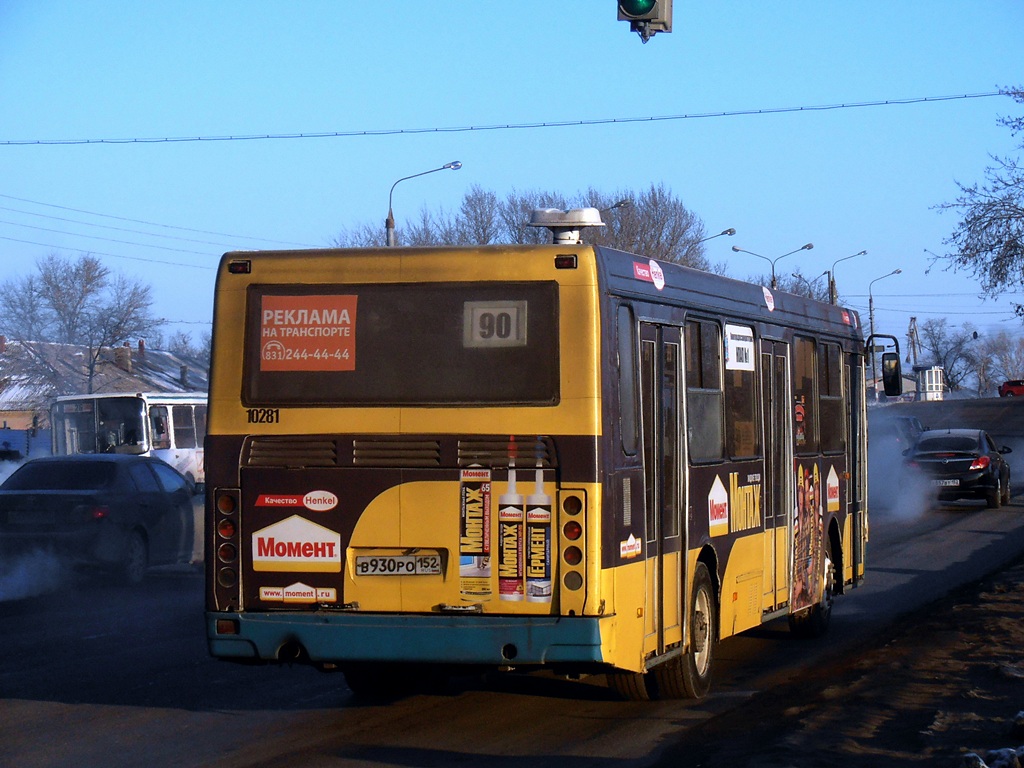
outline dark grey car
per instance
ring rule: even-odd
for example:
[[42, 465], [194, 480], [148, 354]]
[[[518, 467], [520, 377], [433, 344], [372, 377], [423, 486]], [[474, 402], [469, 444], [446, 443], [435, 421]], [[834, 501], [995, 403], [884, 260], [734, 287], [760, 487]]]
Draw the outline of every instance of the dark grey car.
[[131, 584], [141, 581], [149, 566], [191, 562], [194, 529], [191, 485], [181, 474], [160, 460], [142, 456], [110, 454], [92, 454], [33, 459], [20, 467], [0, 486], [0, 552], [5, 556], [39, 551], [52, 553], [76, 566], [87, 566], [112, 571]]
[[986, 431], [973, 429], [941, 429], [922, 432], [913, 450], [908, 452], [908, 467], [923, 474], [935, 489], [940, 500], [975, 498], [986, 500], [988, 507], [997, 508], [1010, 501], [1010, 467], [1003, 457], [1012, 450], [1007, 446], [997, 447]]

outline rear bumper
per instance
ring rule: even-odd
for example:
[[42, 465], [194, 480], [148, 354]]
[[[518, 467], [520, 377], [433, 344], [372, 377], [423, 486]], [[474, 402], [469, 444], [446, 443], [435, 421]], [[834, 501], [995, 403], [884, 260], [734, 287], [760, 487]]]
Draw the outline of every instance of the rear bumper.
[[[600, 619], [588, 617], [516, 617], [448, 615], [414, 615], [311, 613], [263, 613], [259, 614], [206, 612], [208, 645], [211, 655], [224, 659], [277, 661], [293, 654], [297, 644], [305, 658], [312, 662], [377, 661], [454, 664], [504, 665], [603, 664]], [[236, 621], [237, 634], [218, 634], [218, 621]]]
[[[960, 485], [955, 487], [936, 487], [939, 499], [976, 498], [984, 498], [988, 495], [998, 491], [999, 485], [996, 478], [986, 474], [973, 477], [960, 477]], [[942, 480], [941, 476], [936, 476], [934, 480]]]

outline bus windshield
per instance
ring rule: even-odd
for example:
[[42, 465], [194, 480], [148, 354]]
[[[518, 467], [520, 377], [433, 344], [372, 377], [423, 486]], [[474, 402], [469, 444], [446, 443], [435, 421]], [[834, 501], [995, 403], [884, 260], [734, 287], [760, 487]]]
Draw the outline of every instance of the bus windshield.
[[248, 370], [244, 379], [244, 398], [250, 405], [395, 405], [504, 404], [555, 405], [559, 398], [558, 293], [555, 282], [513, 283], [381, 284], [250, 287], [246, 330]]
[[99, 453], [106, 452], [145, 453], [144, 403], [139, 398], [127, 396], [123, 397], [107, 397], [90, 400], [59, 402], [55, 405], [53, 413], [53, 427], [56, 440], [56, 453], [61, 455], [81, 453]]

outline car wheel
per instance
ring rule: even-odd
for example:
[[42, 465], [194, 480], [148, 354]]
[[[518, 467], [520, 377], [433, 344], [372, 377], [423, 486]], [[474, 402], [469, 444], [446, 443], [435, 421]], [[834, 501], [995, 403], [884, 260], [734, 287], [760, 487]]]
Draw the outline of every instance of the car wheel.
[[1007, 397], [1014, 397], [1014, 393], [1010, 391], [1007, 391], [1004, 396]]
[[132, 585], [141, 583], [145, 576], [148, 563], [148, 555], [145, 541], [139, 532], [134, 531], [129, 534], [120, 568], [120, 578], [124, 583]]
[[1011, 493], [1009, 477], [1005, 479], [1002, 501], [1003, 505], [1009, 505], [1011, 502]]
[[986, 504], [989, 509], [998, 509], [1001, 505], [1003, 497], [1002, 483], [997, 478], [997, 485], [995, 489], [987, 493], [986, 498]]

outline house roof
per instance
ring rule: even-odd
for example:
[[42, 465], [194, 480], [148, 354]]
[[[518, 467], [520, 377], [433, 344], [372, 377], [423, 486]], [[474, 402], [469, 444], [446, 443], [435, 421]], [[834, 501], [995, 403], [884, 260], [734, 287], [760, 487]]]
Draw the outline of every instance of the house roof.
[[[88, 348], [76, 345], [41, 342], [8, 342], [0, 357], [0, 411], [29, 410], [35, 407], [46, 407], [58, 395], [86, 393], [90, 390], [86, 366], [89, 356]], [[96, 393], [115, 392], [205, 392], [208, 388], [208, 361], [149, 348], [141, 340], [136, 347], [125, 346], [101, 349], [92, 378], [92, 391]], [[31, 360], [33, 365], [26, 365], [25, 360]]]

